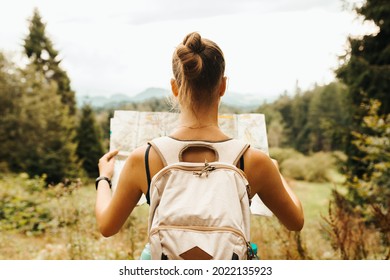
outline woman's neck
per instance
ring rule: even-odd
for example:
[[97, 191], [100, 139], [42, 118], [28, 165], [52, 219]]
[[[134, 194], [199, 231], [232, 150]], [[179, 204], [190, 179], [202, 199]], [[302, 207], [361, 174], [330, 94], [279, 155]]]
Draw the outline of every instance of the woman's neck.
[[182, 108], [179, 119], [179, 127], [182, 127], [194, 129], [199, 129], [211, 127], [218, 127], [218, 108], [210, 108], [197, 110], [196, 112], [191, 108]]
[[221, 130], [218, 125], [218, 106], [215, 106], [215, 108], [207, 108], [207, 110], [197, 110], [196, 113], [191, 109], [182, 109], [180, 115], [179, 124], [177, 128], [170, 136], [182, 140], [195, 140], [218, 141], [223, 141], [231, 138], [225, 134]]

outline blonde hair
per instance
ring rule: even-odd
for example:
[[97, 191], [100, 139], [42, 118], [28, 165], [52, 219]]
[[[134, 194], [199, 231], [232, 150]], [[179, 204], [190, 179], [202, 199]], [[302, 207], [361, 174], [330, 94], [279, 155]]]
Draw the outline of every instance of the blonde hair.
[[218, 97], [217, 89], [220, 82], [224, 75], [225, 67], [225, 62], [223, 53], [217, 44], [210, 40], [203, 38], [196, 32], [192, 32], [185, 37], [182, 43], [177, 46], [173, 54], [172, 63], [172, 68], [178, 89], [179, 95], [179, 103], [186, 106], [190, 106], [195, 110], [202, 106], [213, 104]]

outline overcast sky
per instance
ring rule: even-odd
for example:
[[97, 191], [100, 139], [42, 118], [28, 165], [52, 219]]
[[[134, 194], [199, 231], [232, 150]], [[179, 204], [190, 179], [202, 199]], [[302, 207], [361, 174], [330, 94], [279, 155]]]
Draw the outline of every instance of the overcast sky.
[[351, 12], [343, 11], [341, 0], [200, 0], [196, 1], [174, 0], [68, 0], [64, 1], [42, 0], [0, 0], [0, 50], [13, 53], [17, 59], [22, 50], [23, 39], [28, 31], [28, 20], [32, 15], [34, 7], [38, 8], [44, 21], [47, 25], [47, 34], [52, 40], [63, 59], [62, 66], [68, 73], [77, 94], [88, 95], [110, 95], [118, 93], [133, 95], [149, 87], [162, 87], [168, 89], [171, 76], [171, 59], [173, 51], [187, 33], [197, 31], [204, 37], [215, 41], [224, 51], [226, 62], [226, 75], [229, 80], [228, 91], [243, 93], [250, 93], [267, 98], [276, 96], [286, 90], [292, 92], [297, 80], [301, 88], [306, 89], [316, 83], [322, 84], [334, 80], [333, 70], [338, 64], [337, 56], [344, 52], [348, 35], [362, 35], [374, 30], [373, 25], [362, 25]]

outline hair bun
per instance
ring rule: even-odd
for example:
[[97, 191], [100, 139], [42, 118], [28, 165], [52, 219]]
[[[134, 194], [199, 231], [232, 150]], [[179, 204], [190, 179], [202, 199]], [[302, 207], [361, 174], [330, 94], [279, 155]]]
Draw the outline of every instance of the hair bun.
[[202, 42], [202, 39], [199, 33], [195, 32], [192, 32], [185, 37], [183, 41], [183, 45], [187, 47], [193, 52], [197, 54], [200, 54], [205, 48], [205, 47]]
[[184, 39], [182, 45], [177, 48], [176, 53], [182, 67], [182, 72], [188, 81], [189, 80], [197, 79], [201, 75], [203, 68], [203, 62], [202, 58], [200, 54], [205, 48], [202, 41], [201, 37], [198, 33], [194, 32], [187, 35]]
[[179, 98], [183, 103], [186, 98], [193, 108], [203, 105], [210, 104], [218, 99], [217, 89], [224, 74], [225, 66], [225, 62], [223, 54], [218, 45], [209, 39], [203, 38], [196, 31], [188, 34], [176, 48], [173, 54], [172, 61], [172, 68], [179, 92]]

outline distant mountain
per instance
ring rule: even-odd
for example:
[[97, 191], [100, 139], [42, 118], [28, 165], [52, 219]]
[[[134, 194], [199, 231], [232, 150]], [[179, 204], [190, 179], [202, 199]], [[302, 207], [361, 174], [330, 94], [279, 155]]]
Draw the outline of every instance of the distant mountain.
[[82, 95], [76, 96], [77, 101], [77, 105], [80, 107], [84, 105], [84, 104], [88, 104], [96, 108], [101, 108], [109, 106], [114, 106], [117, 104], [131, 102], [129, 96], [122, 94], [116, 94], [109, 97], [98, 95], [100, 96], [96, 96]]
[[232, 92], [226, 92], [222, 99], [222, 103], [231, 106], [240, 107], [249, 109], [253, 109], [258, 107], [262, 104], [264, 100], [255, 95], [251, 94], [244, 94]]
[[132, 99], [135, 102], [140, 102], [144, 101], [148, 99], [155, 98], [164, 98], [168, 97], [171, 93], [169, 90], [161, 88], [149, 88], [134, 96]]
[[[96, 108], [109, 107], [116, 107], [128, 103], [139, 103], [152, 98], [166, 98], [171, 94], [170, 90], [165, 89], [161, 88], [155, 88], [151, 87], [133, 96], [128, 95], [124, 94], [114, 94], [109, 97], [103, 96], [87, 96], [85, 95], [77, 96], [77, 100], [78, 106], [82, 106], [83, 104], [87, 103]], [[237, 107], [254, 108], [258, 107], [259, 105], [263, 103], [262, 99], [252, 94], [243, 94], [231, 92], [227, 92], [222, 99], [222, 103], [228, 105]]]
[[128, 95], [119, 93], [112, 95], [108, 97], [99, 95], [100, 96], [93, 96], [83, 95], [77, 96], [77, 102], [78, 106], [83, 106], [83, 104], [87, 103], [96, 108], [109, 107], [116, 107], [123, 104], [130, 103], [137, 103], [142, 102], [148, 99], [155, 98], [163, 98], [169, 95], [170, 93], [168, 90], [160, 88], [149, 88], [133, 96]]

